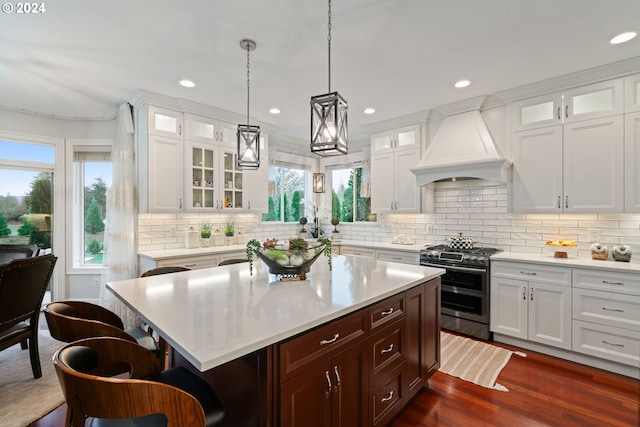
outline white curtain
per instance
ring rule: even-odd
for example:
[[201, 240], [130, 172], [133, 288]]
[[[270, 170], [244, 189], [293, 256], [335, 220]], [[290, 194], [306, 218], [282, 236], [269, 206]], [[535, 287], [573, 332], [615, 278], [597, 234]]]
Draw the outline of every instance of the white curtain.
[[112, 152], [112, 184], [107, 196], [104, 261], [108, 268], [101, 287], [101, 303], [119, 315], [127, 328], [135, 326], [139, 323], [134, 314], [109, 291], [105, 287], [105, 282], [128, 279], [137, 277], [137, 255], [135, 237], [135, 233], [137, 218], [137, 201], [135, 159], [134, 127], [129, 103], [123, 103], [119, 108], [117, 120], [117, 130]]

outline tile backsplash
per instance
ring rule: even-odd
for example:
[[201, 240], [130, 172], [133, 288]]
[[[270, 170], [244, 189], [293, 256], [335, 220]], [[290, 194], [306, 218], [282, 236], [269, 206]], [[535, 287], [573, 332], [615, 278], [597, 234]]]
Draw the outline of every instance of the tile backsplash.
[[[508, 213], [508, 190], [506, 185], [492, 185], [475, 180], [435, 184], [435, 214], [400, 214], [378, 215], [378, 223], [338, 224], [341, 239], [377, 242], [391, 242], [393, 237], [402, 234], [412, 237], [416, 243], [444, 243], [447, 238], [461, 232], [477, 241], [479, 245], [495, 247], [508, 251], [543, 254], [546, 240], [573, 240], [578, 242], [578, 257], [590, 257], [590, 230], [600, 230], [601, 237], [600, 241], [611, 249], [613, 245], [626, 244], [632, 246], [632, 262], [640, 262], [640, 214], [518, 214]], [[240, 232], [244, 239], [255, 238], [262, 240], [272, 237], [287, 238], [297, 234], [300, 227], [298, 223], [276, 224], [262, 223], [259, 216], [254, 214], [140, 214], [138, 220], [138, 249], [146, 251], [184, 247], [184, 234], [188, 227], [198, 228], [205, 219], [212, 223], [212, 228], [222, 231], [226, 220], [232, 217], [236, 224], [236, 232]], [[334, 227], [325, 220], [323, 228], [329, 233]]]

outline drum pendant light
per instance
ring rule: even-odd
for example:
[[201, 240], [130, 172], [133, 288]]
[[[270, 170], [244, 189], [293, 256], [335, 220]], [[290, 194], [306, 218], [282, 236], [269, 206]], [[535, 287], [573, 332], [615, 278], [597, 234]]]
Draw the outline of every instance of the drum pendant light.
[[336, 92], [331, 92], [331, 0], [328, 0], [328, 9], [328, 78], [329, 88], [328, 93], [321, 95], [311, 97], [310, 103], [311, 109], [311, 152], [323, 156], [346, 154], [348, 150], [347, 145], [348, 136], [347, 119], [347, 112], [348, 106], [346, 100]]
[[250, 70], [250, 51], [255, 50], [257, 46], [253, 40], [243, 39], [240, 43], [241, 48], [247, 52], [247, 119], [246, 124], [238, 124], [237, 129], [237, 167], [244, 170], [249, 169], [258, 169], [260, 165], [260, 155], [259, 151], [260, 145], [260, 127], [250, 125], [249, 118]]

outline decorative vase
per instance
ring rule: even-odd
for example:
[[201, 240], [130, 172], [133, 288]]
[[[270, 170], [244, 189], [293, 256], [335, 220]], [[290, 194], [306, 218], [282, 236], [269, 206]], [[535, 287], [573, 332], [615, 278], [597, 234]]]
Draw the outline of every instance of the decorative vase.
[[631, 248], [629, 245], [622, 245], [618, 246], [614, 246], [612, 251], [612, 255], [615, 261], [630, 262], [631, 254], [632, 253]]
[[600, 260], [604, 260], [607, 259], [608, 255], [608, 250], [606, 246], [601, 244], [602, 243], [595, 243], [591, 245], [591, 255], [592, 259]]

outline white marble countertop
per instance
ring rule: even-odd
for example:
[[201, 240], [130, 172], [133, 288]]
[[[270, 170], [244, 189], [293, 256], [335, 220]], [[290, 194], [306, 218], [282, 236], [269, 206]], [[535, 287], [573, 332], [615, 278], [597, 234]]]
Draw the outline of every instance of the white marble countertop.
[[168, 343], [202, 372], [362, 308], [444, 274], [443, 269], [372, 260], [364, 258], [334, 255], [332, 259], [333, 269], [329, 270], [326, 257], [321, 256], [311, 268], [306, 281], [277, 282], [260, 259], [255, 261], [253, 275], [249, 274], [249, 267], [246, 263], [107, 283], [107, 288], [166, 339]]
[[554, 258], [551, 253], [543, 255], [512, 252], [501, 252], [491, 256], [491, 261], [506, 261], [553, 265], [571, 267], [577, 267], [604, 270], [608, 269], [613, 271], [630, 272], [640, 272], [640, 263], [633, 261], [633, 256], [631, 262], [623, 262], [611, 260], [596, 260], [589, 258], [579, 258], [575, 257], [563, 258]]
[[[149, 251], [139, 251], [138, 255], [158, 261], [163, 259], [184, 257], [213, 255], [228, 252], [246, 251], [246, 244], [239, 245], [231, 245], [191, 248], [179, 248]], [[333, 243], [335, 245], [354, 246], [378, 249], [387, 249], [413, 252], [417, 252], [421, 249], [432, 244], [427, 242], [408, 245], [402, 244], [393, 244], [389, 242], [380, 242], [353, 240], [338, 240]]]
[[192, 248], [178, 248], [149, 251], [142, 251], [138, 252], [138, 255], [158, 261], [169, 258], [212, 255], [229, 252], [246, 251], [246, 244], [241, 244], [239, 245], [227, 245]]
[[386, 249], [408, 251], [413, 252], [417, 252], [427, 246], [433, 245], [433, 243], [428, 242], [422, 243], [408, 244], [394, 244], [390, 242], [375, 242], [371, 241], [349, 240], [342, 240], [342, 239], [333, 244], [345, 246], [354, 246], [370, 248], [377, 249]]

